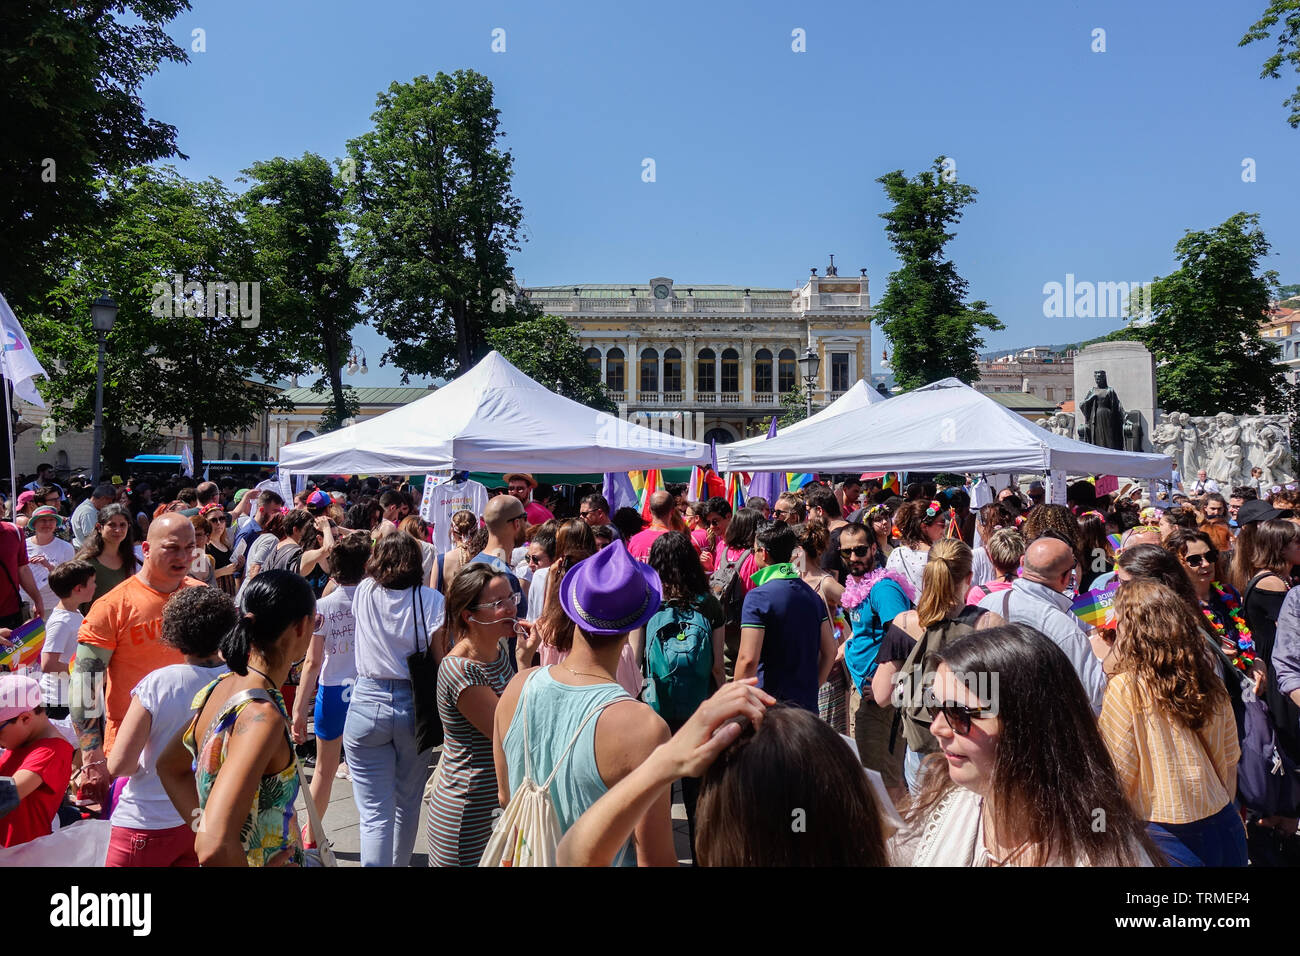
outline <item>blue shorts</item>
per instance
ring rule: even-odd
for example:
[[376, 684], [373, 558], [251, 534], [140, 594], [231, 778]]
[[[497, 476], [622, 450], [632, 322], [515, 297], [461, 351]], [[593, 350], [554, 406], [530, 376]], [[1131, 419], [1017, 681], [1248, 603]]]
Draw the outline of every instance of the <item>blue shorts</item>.
[[318, 685], [314, 713], [314, 732], [318, 739], [330, 741], [340, 738], [343, 732], [353, 686], [350, 682], [346, 684], [332, 686]]

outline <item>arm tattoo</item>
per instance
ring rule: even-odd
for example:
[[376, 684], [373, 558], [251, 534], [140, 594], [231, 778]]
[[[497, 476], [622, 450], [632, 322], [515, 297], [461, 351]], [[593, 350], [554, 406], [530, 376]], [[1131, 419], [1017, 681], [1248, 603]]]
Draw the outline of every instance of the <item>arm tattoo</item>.
[[84, 751], [102, 749], [103, 743], [102, 719], [104, 712], [104, 691], [107, 668], [112, 655], [112, 650], [79, 643], [74, 661], [70, 689], [71, 695], [69, 703], [73, 725], [78, 734], [80, 747]]

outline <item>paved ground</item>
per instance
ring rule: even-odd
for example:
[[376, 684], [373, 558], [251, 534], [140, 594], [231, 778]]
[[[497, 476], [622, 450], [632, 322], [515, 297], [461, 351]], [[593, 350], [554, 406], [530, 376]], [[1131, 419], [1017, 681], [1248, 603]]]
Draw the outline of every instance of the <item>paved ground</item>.
[[[336, 778], [331, 794], [331, 798], [323, 823], [331, 841], [340, 866], [359, 866], [360, 854], [359, 816], [354, 802], [351, 781]], [[680, 786], [674, 785], [672, 811], [675, 840], [679, 862], [685, 865], [690, 864], [689, 839], [684, 805], [681, 801]], [[427, 809], [422, 806], [420, 827], [411, 866], [427, 866], [427, 839], [425, 832]], [[307, 819], [301, 797], [298, 804], [299, 820]], [[313, 777], [315, 768], [306, 767], [308, 777]], [[435, 763], [440, 751], [434, 751]]]

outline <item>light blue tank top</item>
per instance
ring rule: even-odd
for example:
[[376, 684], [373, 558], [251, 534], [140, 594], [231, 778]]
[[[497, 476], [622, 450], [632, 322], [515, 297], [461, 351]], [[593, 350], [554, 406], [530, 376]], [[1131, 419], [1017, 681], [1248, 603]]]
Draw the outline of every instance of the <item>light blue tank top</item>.
[[[514, 793], [525, 777], [524, 738], [524, 707], [526, 712], [532, 776], [536, 783], [543, 784], [588, 714], [605, 703], [620, 699], [632, 699], [620, 685], [572, 686], [553, 680], [549, 667], [542, 667], [529, 676], [503, 742], [508, 768], [510, 794]], [[571, 751], [551, 784], [550, 795], [562, 833], [567, 831], [581, 814], [609, 790], [598, 772], [595, 752], [596, 716], [583, 726]], [[636, 866], [636, 856], [630, 845], [621, 855], [621, 866]]]

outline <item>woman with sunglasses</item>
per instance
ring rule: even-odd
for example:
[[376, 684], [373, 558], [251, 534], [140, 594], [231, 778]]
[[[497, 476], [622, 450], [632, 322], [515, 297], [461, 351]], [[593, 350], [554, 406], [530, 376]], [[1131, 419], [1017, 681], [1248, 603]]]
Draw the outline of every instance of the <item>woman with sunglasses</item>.
[[237, 585], [231, 553], [230, 516], [217, 503], [203, 507], [200, 513], [208, 522], [211, 530], [206, 550], [214, 569], [214, 585], [225, 593], [233, 597], [237, 590]]
[[1194, 866], [1247, 866], [1245, 833], [1235, 800], [1240, 747], [1229, 695], [1208, 649], [1195, 613], [1175, 592], [1154, 580], [1135, 579], [1122, 583], [1115, 596], [1115, 642], [1105, 666], [1109, 675], [1099, 727], [1131, 805], [1147, 825], [1148, 834], [1173, 863]]
[[945, 528], [949, 513], [938, 501], [910, 501], [901, 506], [895, 514], [893, 523], [899, 532], [900, 543], [889, 556], [885, 565], [887, 569], [904, 577], [911, 586], [918, 599], [923, 588], [923, 573], [932, 545], [944, 536]]
[[1027, 625], [1013, 624], [974, 632], [943, 647], [934, 656], [929, 711], [933, 718], [930, 729], [941, 750], [927, 761], [920, 796], [906, 817], [908, 826], [893, 842], [894, 865], [933, 866], [1041, 866], [1058, 865], [1147, 866], [1158, 855], [1122, 791], [1086, 695], [1071, 662], [1057, 645]]
[[[530, 662], [538, 641], [518, 619], [516, 596], [506, 576], [488, 565], [473, 563], [459, 573], [447, 596], [448, 633], [453, 645], [439, 665], [437, 699], [446, 738], [428, 805], [427, 837], [429, 866], [478, 866], [492, 829], [492, 815], [498, 804], [498, 785], [492, 747], [493, 720], [500, 695], [515, 673]], [[513, 661], [506, 641], [521, 629]]]
[[366, 565], [367, 577], [356, 587], [352, 607], [355, 624], [354, 654], [357, 674], [343, 733], [345, 759], [351, 773], [360, 822], [362, 866], [408, 866], [417, 836], [421, 800], [430, 761], [430, 751], [417, 748], [412, 686], [407, 658], [431, 645], [435, 659], [441, 660], [443, 653], [444, 598], [424, 583], [420, 551], [414, 539], [405, 533], [380, 536]]
[[895, 548], [892, 537], [894, 518], [889, 506], [885, 504], [876, 504], [865, 512], [862, 520], [876, 540], [875, 560], [877, 569], [883, 569], [887, 566], [888, 558]]

